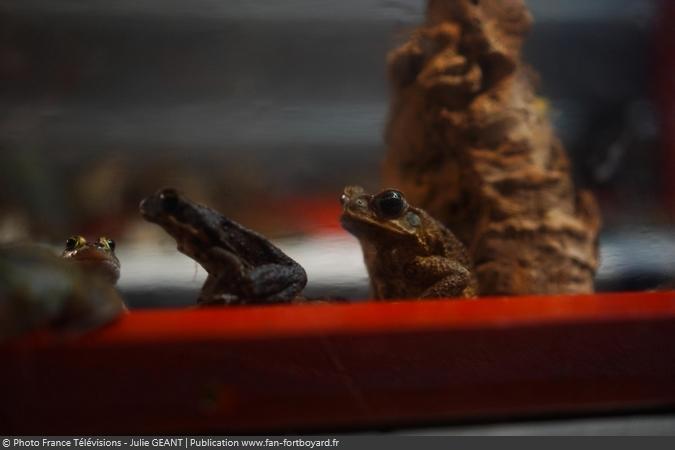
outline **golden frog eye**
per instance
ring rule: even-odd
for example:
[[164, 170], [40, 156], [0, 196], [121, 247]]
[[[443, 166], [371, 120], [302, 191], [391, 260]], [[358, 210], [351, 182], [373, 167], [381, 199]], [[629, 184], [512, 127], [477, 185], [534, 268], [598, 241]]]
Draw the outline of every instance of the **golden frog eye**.
[[99, 247], [112, 251], [114, 251], [116, 245], [115, 241], [106, 237], [100, 237], [98, 241]]
[[68, 251], [73, 251], [80, 248], [86, 244], [86, 240], [84, 237], [80, 236], [73, 236], [69, 238], [68, 238], [66, 242], [66, 247], [64, 248]]

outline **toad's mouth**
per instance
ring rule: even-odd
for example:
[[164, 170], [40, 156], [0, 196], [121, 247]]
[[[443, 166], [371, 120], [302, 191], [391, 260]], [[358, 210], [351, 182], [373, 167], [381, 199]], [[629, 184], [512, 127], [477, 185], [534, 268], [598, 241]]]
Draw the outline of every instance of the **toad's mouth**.
[[81, 263], [100, 264], [105, 265], [110, 264], [108, 265], [116, 266], [116, 265], [112, 258], [104, 256], [97, 256], [75, 257], [69, 259], [76, 263]]
[[389, 238], [402, 239], [409, 238], [410, 234], [404, 230], [388, 225], [386, 221], [379, 222], [375, 219], [351, 216], [348, 212], [344, 212], [340, 218], [341, 226], [350, 233], [359, 238], [363, 237], [370, 239], [382, 239]]
[[99, 247], [89, 246], [71, 253], [67, 259], [75, 261], [110, 261], [114, 258], [111, 253]]
[[75, 258], [71, 259], [74, 263], [79, 264], [90, 266], [94, 266], [109, 267], [113, 269], [118, 270], [118, 265], [115, 261], [110, 258], [97, 258], [91, 257], [93, 258]]
[[353, 234], [358, 236], [369, 232], [375, 231], [378, 227], [374, 224], [369, 222], [369, 221], [353, 217], [345, 211], [340, 218], [340, 222], [342, 227], [349, 232]]
[[80, 267], [85, 271], [89, 273], [93, 273], [101, 275], [108, 279], [113, 283], [114, 283], [118, 280], [120, 273], [119, 263], [114, 256], [102, 250], [90, 249], [89, 250], [80, 252], [66, 259]]
[[112, 283], [115, 284], [119, 278], [120, 274], [120, 268], [112, 259], [102, 259], [86, 258], [84, 259], [71, 259], [71, 261], [87, 273], [95, 274], [103, 277]]

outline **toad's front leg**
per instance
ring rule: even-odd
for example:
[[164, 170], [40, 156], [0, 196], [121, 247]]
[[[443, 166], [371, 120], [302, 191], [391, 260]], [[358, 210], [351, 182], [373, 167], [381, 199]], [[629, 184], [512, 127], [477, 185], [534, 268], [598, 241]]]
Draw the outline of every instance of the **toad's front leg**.
[[195, 258], [209, 274], [201, 290], [200, 296], [197, 301], [198, 305], [203, 306], [239, 304], [247, 292], [245, 288], [251, 284], [248, 278], [247, 271], [238, 257], [232, 253], [224, 249], [216, 247], [212, 247], [204, 252], [195, 252]]
[[233, 284], [230, 278], [225, 278], [209, 275], [208, 276], [201, 290], [197, 303], [200, 306], [213, 306], [237, 304], [241, 303], [240, 294], [235, 291], [232, 287]]
[[418, 256], [405, 266], [405, 270], [406, 276], [413, 280], [424, 284], [429, 283], [419, 296], [421, 298], [455, 297], [475, 297], [476, 293], [475, 278], [470, 269], [455, 260], [439, 256]]

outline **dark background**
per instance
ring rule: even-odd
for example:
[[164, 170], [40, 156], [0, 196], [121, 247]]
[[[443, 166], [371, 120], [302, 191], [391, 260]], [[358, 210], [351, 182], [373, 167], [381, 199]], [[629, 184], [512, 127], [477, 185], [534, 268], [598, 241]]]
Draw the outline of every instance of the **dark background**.
[[[134, 284], [125, 284], [125, 267], [143, 267], [145, 277], [171, 273], [170, 267], [151, 271], [152, 261], [134, 262], [156, 245], [171, 246], [158, 230], [140, 223], [136, 210], [139, 199], [162, 186], [173, 186], [272, 237], [297, 237], [288, 251], [302, 252], [309, 246], [329, 260], [338, 256], [310, 239], [324, 225], [297, 205], [305, 201], [330, 209], [346, 183], [377, 189], [384, 146], [382, 136], [389, 102], [384, 57], [423, 20], [424, 2], [407, 0], [221, 1], [212, 0], [132, 1], [26, 0], [0, 3], [0, 242], [30, 240], [60, 245], [69, 234], [112, 235], [131, 252], [124, 258], [121, 286], [142, 305], [147, 292], [137, 293]], [[672, 55], [661, 44], [668, 31], [667, 0], [529, 0], [536, 22], [525, 49], [525, 57], [542, 75], [541, 93], [550, 101], [555, 124], [574, 162], [577, 184], [594, 189], [601, 203], [605, 220], [598, 288], [609, 290], [653, 289], [673, 278], [675, 268], [674, 207], [671, 166], [673, 147], [661, 133], [675, 123], [661, 105], [673, 105], [672, 92], [660, 90], [658, 79], [672, 75]], [[347, 296], [368, 296], [363, 274], [355, 278]], [[333, 283], [328, 275], [312, 289], [318, 292]], [[186, 297], [191, 297], [200, 280], [189, 272], [195, 282]]]

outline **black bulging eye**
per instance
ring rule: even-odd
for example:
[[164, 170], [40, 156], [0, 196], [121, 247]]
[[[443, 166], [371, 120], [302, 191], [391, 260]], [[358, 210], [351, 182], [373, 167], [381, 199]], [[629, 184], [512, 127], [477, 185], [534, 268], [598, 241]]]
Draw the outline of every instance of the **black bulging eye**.
[[163, 209], [168, 212], [173, 212], [177, 209], [179, 201], [178, 194], [175, 190], [171, 189], [166, 189], [161, 192], [159, 196], [161, 203]]
[[113, 251], [115, 250], [116, 244], [114, 240], [110, 239], [107, 240], [107, 241], [109, 248]]
[[67, 239], [65, 248], [68, 252], [69, 251], [75, 250], [76, 247], [78, 242], [78, 239], [74, 237], [72, 237]]
[[382, 219], [393, 219], [401, 216], [406, 210], [408, 205], [402, 193], [395, 190], [388, 190], [380, 193], [375, 196], [372, 201], [373, 208], [377, 215]]

